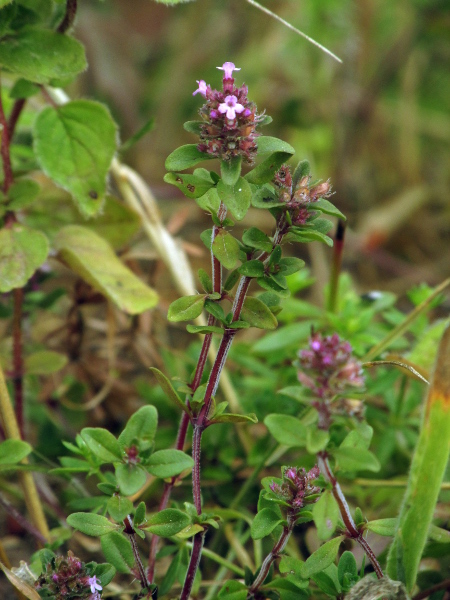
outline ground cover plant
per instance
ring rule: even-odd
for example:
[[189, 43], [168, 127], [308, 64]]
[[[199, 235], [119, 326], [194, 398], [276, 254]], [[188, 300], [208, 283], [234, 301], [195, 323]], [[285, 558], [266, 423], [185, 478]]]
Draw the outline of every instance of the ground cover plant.
[[[197, 100], [199, 117], [183, 124], [192, 141], [173, 150], [167, 158], [165, 180], [208, 216], [211, 225], [200, 235], [211, 262], [199, 271], [192, 287], [187, 259], [163, 227], [141, 178], [119, 160], [151, 127], [150, 122], [123, 144], [108, 106], [88, 99], [72, 99], [61, 90], [87, 67], [83, 46], [71, 33], [78, 2], [13, 0], [0, 3], [1, 131], [2, 178], [0, 248], [0, 277], [2, 334], [0, 381], [0, 501], [5, 517], [0, 552], [6, 598], [192, 598], [242, 600], [317, 598], [444, 598], [448, 592], [450, 539], [444, 502], [449, 492], [444, 479], [450, 440], [449, 320], [439, 313], [450, 279], [435, 287], [417, 286], [408, 292], [413, 309], [402, 312], [393, 293], [358, 294], [350, 277], [341, 271], [346, 217], [335, 203], [333, 184], [324, 173], [320, 179], [289, 143], [264, 133], [272, 118], [254, 103], [242, 69], [229, 60], [218, 66], [214, 77], [183, 92]], [[139, 246], [132, 241], [143, 230], [183, 294], [165, 309], [140, 261]], [[332, 266], [323, 308], [304, 299], [314, 275], [299, 256], [303, 247], [319, 243], [329, 250]], [[149, 314], [165, 315], [173, 329], [165, 329], [157, 352], [141, 340]], [[11, 558], [10, 534], [27, 542], [17, 560]], [[249, 213], [270, 226], [239, 227]], [[149, 369], [134, 371], [130, 351]]]

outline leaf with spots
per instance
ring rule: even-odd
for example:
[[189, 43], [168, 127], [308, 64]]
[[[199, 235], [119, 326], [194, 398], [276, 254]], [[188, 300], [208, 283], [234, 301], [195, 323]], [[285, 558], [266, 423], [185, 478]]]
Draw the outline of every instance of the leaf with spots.
[[106, 107], [99, 103], [85, 100], [77, 100], [58, 107], [48, 107], [39, 113], [34, 126], [34, 149], [44, 172], [58, 185], [71, 193], [76, 204], [84, 216], [90, 217], [98, 213], [103, 205], [106, 192], [106, 177], [117, 147], [117, 127]]

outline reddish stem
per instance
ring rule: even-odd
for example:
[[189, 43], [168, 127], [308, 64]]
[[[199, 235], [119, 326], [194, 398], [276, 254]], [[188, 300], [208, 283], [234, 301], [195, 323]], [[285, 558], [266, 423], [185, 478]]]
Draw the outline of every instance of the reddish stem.
[[347, 530], [349, 537], [357, 541], [363, 549], [370, 560], [379, 579], [383, 578], [383, 573], [380, 565], [373, 551], [367, 541], [357, 527], [351, 515], [349, 507], [344, 495], [332, 471], [328, 460], [328, 456], [326, 452], [320, 452], [318, 455], [318, 462], [320, 470], [326, 479], [332, 486], [332, 493], [339, 507], [341, 517]]
[[1, 134], [1, 148], [0, 150], [2, 158], [4, 175], [3, 192], [6, 194], [13, 182], [13, 175], [10, 156], [10, 138], [8, 124], [5, 115], [1, 98], [1, 86], [0, 88], [0, 124], [3, 128]]
[[63, 19], [57, 29], [57, 32], [62, 34], [68, 31], [73, 24], [75, 17], [77, 9], [77, 0], [67, 0], [66, 9], [65, 15], [64, 15]]
[[150, 584], [149, 583], [139, 552], [135, 536], [135, 532], [131, 518], [128, 515], [124, 520], [124, 532], [129, 539], [131, 544], [135, 561], [136, 569], [141, 586], [142, 589], [147, 589]]
[[8, 128], [9, 140], [11, 140], [13, 136], [17, 122], [26, 102], [26, 98], [20, 98], [15, 101], [11, 111], [8, 122]]
[[272, 563], [280, 556], [287, 544], [295, 524], [295, 510], [289, 509], [287, 517], [287, 523], [284, 527], [280, 537], [262, 564], [257, 577], [249, 589], [248, 596], [250, 598], [254, 596], [254, 595], [263, 584], [269, 572]]
[[197, 570], [200, 562], [204, 540], [206, 532], [204, 529], [203, 531], [195, 535], [189, 564], [183, 589], [180, 596], [180, 600], [189, 600], [190, 594]]
[[19, 429], [22, 439], [25, 439], [24, 432], [23, 392], [23, 366], [22, 343], [22, 309], [24, 293], [22, 288], [17, 288], [13, 290], [14, 305], [13, 324], [13, 380], [15, 404], [15, 411]]

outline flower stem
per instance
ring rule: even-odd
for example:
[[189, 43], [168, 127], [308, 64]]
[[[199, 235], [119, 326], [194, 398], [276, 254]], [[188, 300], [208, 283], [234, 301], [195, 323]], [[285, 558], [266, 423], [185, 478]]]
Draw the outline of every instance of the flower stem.
[[284, 527], [279, 539], [275, 544], [272, 549], [263, 562], [258, 575], [249, 589], [247, 598], [252, 598], [263, 584], [269, 572], [271, 565], [279, 556], [283, 551], [287, 544], [295, 524], [295, 510], [289, 509], [287, 516], [287, 523]]
[[328, 456], [326, 452], [321, 452], [317, 455], [320, 470], [324, 476], [325, 480], [332, 484], [332, 493], [338, 505], [342, 519], [347, 530], [348, 536], [358, 542], [363, 549], [370, 560], [379, 579], [384, 577], [381, 567], [373, 551], [367, 541], [357, 527], [351, 515], [349, 507], [341, 488], [332, 471], [328, 460]]

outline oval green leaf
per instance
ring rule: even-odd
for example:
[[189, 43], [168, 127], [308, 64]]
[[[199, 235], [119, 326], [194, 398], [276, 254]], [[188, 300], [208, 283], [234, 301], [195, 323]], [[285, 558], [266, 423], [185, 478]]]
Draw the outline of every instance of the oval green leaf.
[[100, 515], [79, 512], [71, 514], [67, 518], [68, 524], [86, 535], [95, 537], [105, 535], [119, 529], [119, 526], [109, 521], [107, 518]]
[[148, 461], [146, 463], [146, 467], [149, 472], [157, 477], [165, 478], [174, 476], [180, 474], [183, 470], [192, 469], [194, 463], [191, 457], [179, 450], [168, 449], [158, 451], [152, 454]]

